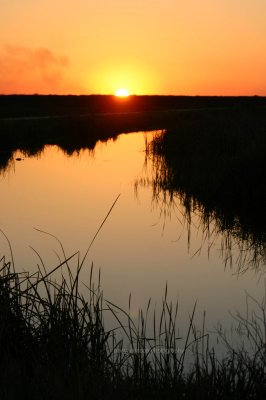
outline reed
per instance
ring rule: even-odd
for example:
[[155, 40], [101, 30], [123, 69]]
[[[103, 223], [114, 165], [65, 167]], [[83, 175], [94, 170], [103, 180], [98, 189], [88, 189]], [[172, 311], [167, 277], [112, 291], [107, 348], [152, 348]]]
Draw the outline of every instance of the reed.
[[258, 108], [254, 110], [240, 109], [203, 111], [195, 113], [190, 112], [186, 118], [179, 118], [175, 127], [158, 136], [148, 145], [146, 150], [147, 158], [151, 159], [153, 167], [153, 176], [148, 182], [144, 180], [142, 184], [151, 185], [153, 189], [153, 197], [162, 209], [168, 209], [178, 202], [182, 203], [188, 226], [191, 222], [193, 212], [201, 217], [202, 231], [209, 234], [214, 225], [213, 237], [221, 233], [224, 239], [222, 245], [225, 250], [224, 258], [226, 262], [230, 262], [232, 255], [231, 248], [234, 244], [238, 251], [238, 272], [243, 272], [247, 268], [264, 269], [266, 257], [265, 242], [266, 244], [265, 230], [266, 216], [265, 212], [266, 190], [265, 181], [262, 177], [266, 174], [264, 153], [266, 146], [266, 138], [265, 133], [266, 121], [264, 109]]
[[[64, 256], [62, 261], [49, 272], [41, 259], [36, 273], [31, 275], [25, 272], [16, 272], [12, 261], [7, 261], [6, 257], [1, 257], [0, 280], [0, 399], [56, 399], [60, 398], [73, 399], [159, 399], [163, 397], [169, 399], [185, 398], [192, 399], [262, 399], [266, 389], [266, 354], [265, 350], [266, 336], [266, 313], [265, 298], [261, 303], [249, 296], [246, 301], [256, 303], [259, 314], [249, 313], [245, 316], [237, 315], [239, 338], [247, 337], [251, 345], [248, 352], [243, 348], [234, 349], [221, 328], [218, 333], [227, 350], [227, 354], [222, 360], [216, 356], [215, 349], [210, 346], [210, 334], [205, 331], [204, 322], [200, 331], [194, 324], [193, 320], [196, 310], [196, 303], [188, 322], [187, 331], [182, 340], [178, 330], [178, 303], [174, 304], [168, 300], [166, 287], [160, 314], [151, 309], [150, 299], [145, 310], [140, 310], [136, 320], [131, 315], [131, 296], [127, 312], [104, 298], [100, 283], [100, 272], [95, 279], [95, 272], [92, 264], [86, 295], [80, 293], [80, 271], [85, 261], [76, 253], [69, 257]], [[113, 328], [106, 328], [105, 323], [106, 312], [114, 318]], [[52, 278], [54, 273], [62, 270], [60, 282]], [[192, 364], [187, 363], [187, 356]], [[181, 342], [183, 347], [180, 353]], [[73, 261], [76, 268], [74, 272]]]

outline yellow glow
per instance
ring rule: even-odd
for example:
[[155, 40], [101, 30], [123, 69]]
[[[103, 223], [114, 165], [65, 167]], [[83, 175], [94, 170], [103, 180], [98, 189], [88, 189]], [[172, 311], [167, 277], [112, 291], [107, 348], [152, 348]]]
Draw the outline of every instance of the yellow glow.
[[[128, 91], [130, 95], [136, 95], [149, 94], [152, 92], [152, 88], [156, 86], [160, 80], [156, 78], [153, 68], [147, 65], [143, 62], [141, 65], [137, 62], [131, 59], [129, 63], [121, 59], [113, 60], [111, 57], [108, 62], [103, 65], [98, 66], [94, 70], [93, 66], [85, 84], [86, 86], [91, 93], [100, 94], [115, 94], [118, 88], [124, 88]], [[157, 92], [162, 92], [158, 88]]]
[[[0, 93], [83, 94], [114, 94], [118, 88], [126, 88], [131, 95], [155, 94], [218, 95], [266, 95], [266, 55], [265, 48], [266, 26], [265, 22], [266, 8], [266, 0], [243, 0], [239, 8], [239, 1], [219, 1], [205, 0], [201, 2], [194, 0], [183, 2], [171, 0], [156, 0], [156, 6], [151, 7], [151, 2], [115, 0], [109, 1], [57, 0], [55, 8], [53, 0], [47, 0], [40, 5], [40, 1], [1, 1], [0, 28]], [[88, 15], [93, 16], [88, 25]]]
[[120, 88], [115, 91], [115, 96], [122, 97], [127, 97], [129, 96], [129, 92], [128, 90], [123, 88]]

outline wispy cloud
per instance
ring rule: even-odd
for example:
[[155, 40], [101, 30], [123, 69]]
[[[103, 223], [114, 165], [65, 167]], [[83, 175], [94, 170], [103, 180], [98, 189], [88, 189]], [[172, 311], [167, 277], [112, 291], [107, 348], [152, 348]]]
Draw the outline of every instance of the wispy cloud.
[[74, 88], [67, 76], [69, 63], [68, 56], [57, 54], [46, 48], [41, 48], [33, 49], [26, 47], [10, 45], [5, 45], [0, 53], [0, 93], [66, 93]]

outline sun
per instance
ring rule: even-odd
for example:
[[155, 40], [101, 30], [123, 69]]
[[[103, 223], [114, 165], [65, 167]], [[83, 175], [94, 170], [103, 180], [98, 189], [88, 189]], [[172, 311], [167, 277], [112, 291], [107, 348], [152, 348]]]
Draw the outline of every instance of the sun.
[[129, 91], [127, 89], [123, 88], [120, 88], [115, 91], [115, 96], [120, 97], [128, 97], [129, 95]]

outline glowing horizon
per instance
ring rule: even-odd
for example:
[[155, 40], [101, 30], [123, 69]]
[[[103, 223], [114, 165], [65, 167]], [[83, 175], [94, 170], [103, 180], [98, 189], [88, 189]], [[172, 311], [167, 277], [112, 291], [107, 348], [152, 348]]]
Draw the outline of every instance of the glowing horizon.
[[120, 88], [115, 91], [115, 96], [120, 97], [128, 97], [129, 95], [129, 91], [127, 89], [123, 88]]
[[55, 8], [53, 0], [48, 0], [44, 3], [39, 0], [24, 2], [13, 0], [0, 5], [0, 93], [5, 94], [113, 94], [119, 88], [127, 88], [130, 94], [191, 95], [266, 95], [266, 3], [261, 0], [243, 0], [240, 6], [237, 0], [220, 2], [213, 0], [178, 2], [174, 0], [158, 0], [151, 2], [112, 0], [108, 2], [101, 0], [58, 0]]

